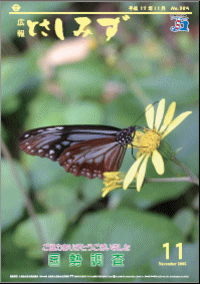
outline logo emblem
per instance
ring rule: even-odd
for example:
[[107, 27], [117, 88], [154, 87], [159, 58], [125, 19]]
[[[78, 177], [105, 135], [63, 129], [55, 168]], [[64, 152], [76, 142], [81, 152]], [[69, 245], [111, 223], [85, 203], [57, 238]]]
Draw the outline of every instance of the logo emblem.
[[22, 8], [17, 4], [14, 4], [12, 7], [13, 11], [17, 12], [18, 11]]
[[176, 32], [181, 31], [185, 31], [189, 32], [189, 27], [188, 29], [189, 22], [188, 20], [189, 18], [185, 16], [171, 16], [171, 20], [175, 20], [175, 26], [172, 26], [170, 29], [171, 31]]

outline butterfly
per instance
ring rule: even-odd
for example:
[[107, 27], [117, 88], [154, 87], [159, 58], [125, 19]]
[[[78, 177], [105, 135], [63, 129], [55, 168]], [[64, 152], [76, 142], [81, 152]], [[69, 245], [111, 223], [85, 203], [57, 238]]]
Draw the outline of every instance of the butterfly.
[[136, 126], [132, 126], [122, 129], [110, 126], [96, 125], [68, 125], [64, 126], [54, 126], [39, 128], [27, 131], [19, 138], [19, 148], [27, 154], [42, 157], [46, 157], [54, 161], [58, 161], [60, 165], [64, 167], [66, 171], [71, 173], [76, 176], [80, 176], [81, 175], [91, 179], [98, 177], [103, 180], [103, 173], [106, 172], [118, 171], [120, 169], [128, 144], [131, 144], [134, 138], [136, 130]]

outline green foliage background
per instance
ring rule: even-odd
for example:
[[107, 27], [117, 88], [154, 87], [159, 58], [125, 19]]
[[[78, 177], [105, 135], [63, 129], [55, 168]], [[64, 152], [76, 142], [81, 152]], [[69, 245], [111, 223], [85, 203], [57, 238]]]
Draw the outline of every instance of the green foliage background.
[[[28, 27], [25, 25], [26, 38], [16, 37], [18, 15], [8, 15], [14, 2], [4, 2], [1, 7], [2, 53], [1, 77], [2, 109], [2, 138], [13, 158], [12, 163], [18, 176], [32, 203], [46, 243], [57, 244], [111, 244], [130, 245], [131, 250], [124, 253], [124, 268], [111, 267], [112, 251], [104, 252], [104, 267], [90, 267], [89, 258], [90, 252], [80, 252], [84, 260], [81, 267], [69, 267], [69, 252], [61, 252], [61, 266], [53, 269], [43, 263], [43, 254], [39, 237], [40, 233], [36, 228], [28, 213], [21, 191], [6, 157], [2, 157], [2, 193], [2, 281], [20, 281], [24, 279], [11, 279], [10, 275], [119, 275], [190, 275], [181, 281], [198, 282], [198, 206], [196, 186], [188, 183], [167, 183], [145, 184], [139, 193], [134, 189], [123, 190], [119, 189], [112, 191], [105, 199], [101, 198], [103, 182], [97, 179], [92, 180], [82, 177], [74, 177], [56, 163], [37, 157], [28, 156], [18, 150], [18, 136], [26, 130], [44, 126], [70, 124], [97, 124], [110, 125], [123, 128], [133, 125], [149, 103], [165, 98], [168, 107], [173, 100], [177, 102], [176, 115], [188, 110], [194, 111], [166, 140], [174, 150], [183, 147], [176, 157], [198, 176], [198, 113], [199, 109], [198, 104], [198, 2], [187, 3], [193, 13], [189, 18], [189, 32], [172, 33], [169, 28], [172, 24], [169, 15], [131, 15], [128, 21], [121, 20], [117, 34], [107, 43], [105, 33], [95, 24], [97, 17], [91, 16], [93, 46], [88, 49], [88, 55], [75, 62], [66, 62], [51, 66], [51, 76], [45, 75], [41, 61], [60, 40], [56, 36], [52, 25], [48, 37], [43, 37], [38, 29], [36, 37], [31, 38], [28, 34]], [[144, 5], [144, 2], [106, 3], [81, 3], [59, 2], [18, 2], [24, 11], [128, 11], [129, 6]], [[187, 266], [169, 267], [159, 266], [158, 262], [166, 262], [163, 243], [170, 243], [170, 262], [178, 262], [178, 252], [175, 244], [183, 242], [183, 262], [187, 262]], [[77, 43], [81, 37], [77, 38], [73, 36], [73, 31], [79, 29], [72, 15], [58, 16], [63, 20], [65, 33], [65, 45], [73, 38]], [[167, 163], [164, 177], [184, 176], [185, 174], [171, 163]], [[128, 149], [121, 170], [126, 173], [134, 161]], [[173, 6], [185, 6], [180, 2], [148, 2], [148, 5], [169, 7]], [[42, 22], [44, 15], [23, 15], [23, 19]], [[158, 177], [149, 160], [147, 177]], [[117, 282], [119, 279], [89, 278], [85, 281], [110, 281]], [[176, 281], [180, 282], [180, 278], [158, 278], [151, 281]], [[124, 282], [138, 282], [137, 278], [118, 278]], [[74, 279], [60, 278], [57, 282], [73, 282]], [[137, 124], [145, 126], [145, 120], [143, 116]], [[149, 278], [140, 278], [140, 282], [149, 282]], [[48, 20], [53, 23], [55, 18], [48, 15]], [[36, 281], [27, 277], [26, 281]], [[80, 50], [73, 50], [78, 54]]]

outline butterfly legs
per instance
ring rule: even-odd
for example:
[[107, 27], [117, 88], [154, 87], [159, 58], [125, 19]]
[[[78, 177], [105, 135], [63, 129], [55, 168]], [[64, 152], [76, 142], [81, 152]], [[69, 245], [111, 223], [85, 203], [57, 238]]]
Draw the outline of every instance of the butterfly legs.
[[131, 143], [131, 151], [132, 157], [136, 160], [135, 156], [133, 154], [133, 145]]

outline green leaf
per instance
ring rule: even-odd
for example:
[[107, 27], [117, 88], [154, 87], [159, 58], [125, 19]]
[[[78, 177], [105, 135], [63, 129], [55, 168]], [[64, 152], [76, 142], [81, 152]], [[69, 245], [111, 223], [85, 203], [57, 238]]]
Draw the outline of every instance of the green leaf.
[[195, 41], [190, 33], [178, 33], [177, 37], [176, 38], [177, 45], [181, 50], [187, 54], [189, 54], [193, 56], [196, 52], [196, 48], [193, 47], [198, 43], [195, 43]]
[[182, 209], [177, 212], [173, 219], [174, 219], [175, 224], [178, 226], [185, 236], [186, 235], [190, 234], [190, 233], [193, 227], [195, 220], [195, 216], [192, 210], [188, 208], [185, 209]]
[[[106, 106], [106, 113], [107, 121], [108, 125], [112, 125], [121, 128], [119, 127], [124, 128], [126, 127], [135, 125], [135, 121], [137, 120], [144, 110], [138, 101], [135, 96], [134, 96], [130, 93], [125, 93], [118, 97], [110, 104]], [[144, 120], [145, 116], [144, 115], [139, 122], [142, 126], [142, 120]]]
[[[131, 275], [144, 273], [149, 271], [148, 265], [148, 261], [155, 257], [160, 255], [163, 251], [162, 245], [168, 241], [169, 242], [174, 245], [179, 242], [183, 241], [183, 236], [179, 229], [169, 218], [159, 215], [127, 209], [118, 209], [113, 211], [102, 211], [97, 213], [89, 214], [83, 219], [79, 226], [68, 241], [69, 243], [96, 244], [120, 244], [121, 248], [125, 244], [130, 245], [130, 251], [122, 251], [118, 252], [114, 251], [109, 251], [103, 252], [105, 258], [105, 262], [102, 273], [104, 272], [109, 275], [117, 274], [122, 275], [128, 275], [132, 269], [132, 273]], [[125, 258], [125, 268], [119, 268], [111, 267], [111, 255], [116, 253], [123, 253]]]
[[159, 99], [163, 97], [167, 97], [168, 101], [174, 101], [174, 97], [178, 105], [185, 103], [189, 103], [192, 101], [198, 100], [198, 83], [193, 77], [188, 75], [184, 69], [177, 68], [177, 70], [172, 70], [171, 74], [162, 72], [162, 75], [158, 74], [155, 76], [150, 76], [144, 79], [143, 78], [139, 80], [139, 84], [146, 94], [146, 95], [154, 98], [154, 100]]
[[36, 193], [37, 197], [37, 200], [41, 203], [50, 211], [52, 211], [59, 208], [61, 210], [66, 211], [66, 214], [69, 210], [69, 205], [74, 206], [74, 205], [77, 201], [77, 194], [75, 190], [72, 191], [68, 186], [61, 183], [50, 184], [48, 183], [46, 187], [43, 187], [43, 190], [39, 191]]
[[30, 75], [30, 72], [28, 67], [29, 63], [23, 58], [7, 58], [2, 61], [1, 75], [2, 81], [2, 87], [1, 91], [2, 95], [2, 109], [4, 112], [8, 111], [12, 111], [16, 109], [19, 105], [19, 99], [20, 98], [16, 97], [20, 91], [24, 88]]
[[196, 217], [195, 223], [193, 228], [192, 237], [193, 241], [195, 242], [199, 242], [199, 217]]
[[22, 57], [17, 58], [13, 57], [9, 57], [2, 61], [2, 81], [1, 85], [2, 89], [1, 88], [2, 100], [2, 109], [3, 113], [12, 112], [16, 111], [20, 104], [20, 98], [19, 94], [22, 90], [26, 89], [27, 90], [34, 86], [36, 86], [39, 82], [39, 77], [35, 67], [34, 69], [32, 60], [27, 60], [30, 58]]
[[2, 122], [1, 123], [1, 133], [3, 141], [6, 141], [8, 138], [8, 134], [6, 128]]
[[5, 99], [9, 97], [9, 98], [15, 95], [20, 91], [21, 91], [25, 84], [26, 84], [26, 80], [30, 77], [31, 73], [31, 72], [28, 67], [29, 65], [28, 61], [24, 58], [15, 58], [10, 57], [5, 59], [2, 62], [2, 99]]
[[53, 212], [57, 210], [60, 210], [66, 214], [68, 222], [69, 221], [75, 222], [74, 221], [79, 215], [81, 211], [82, 211], [88, 207], [88, 203], [84, 200], [79, 200], [78, 197], [77, 191], [78, 191], [76, 187], [72, 188], [69, 187], [66, 181], [66, 185], [63, 184], [58, 181], [51, 184], [48, 183], [47, 185], [42, 187], [42, 190], [37, 190], [36, 194], [36, 198], [39, 203], [45, 207], [48, 211], [49, 212]]
[[83, 185], [83, 191], [84, 199], [88, 200], [86, 201], [89, 202], [94, 202], [99, 199], [101, 198], [102, 192], [103, 186], [104, 188], [103, 181], [97, 178], [92, 180], [86, 179], [84, 184]]
[[2, 103], [2, 111], [4, 115], [8, 113], [12, 113], [16, 111], [19, 108], [20, 104], [20, 98], [18, 96], [14, 96], [11, 100], [11, 98], [3, 100]]
[[6, 160], [2, 158], [1, 163], [1, 168], [2, 170], [1, 174], [2, 178], [1, 189], [2, 189], [1, 194], [2, 201], [1, 206], [1, 224], [3, 229], [4, 229], [11, 225], [22, 216], [22, 214], [25, 208], [25, 204], [23, 195], [22, 194], [21, 190], [25, 189], [26, 191], [28, 188], [28, 181], [20, 165], [16, 162], [13, 163], [13, 167], [14, 167], [23, 186], [23, 188], [19, 188], [19, 186], [13, 175], [13, 173], [11, 170], [10, 166]]
[[32, 178], [33, 183], [35, 188], [37, 189], [41, 189], [44, 185], [51, 185], [52, 182], [54, 182], [62, 177], [63, 174], [66, 174], [65, 170], [58, 164], [60, 163], [55, 163], [48, 159], [42, 159], [39, 157], [31, 157], [32, 159], [32, 163], [30, 166], [30, 171]]
[[62, 66], [56, 68], [56, 75], [57, 73], [56, 79], [63, 89], [66, 94], [70, 96], [73, 100], [82, 97], [91, 97], [98, 96], [102, 94], [102, 86], [106, 81], [105, 72], [102, 71], [105, 69], [101, 62], [98, 62], [98, 57], [93, 58], [94, 56], [92, 55], [93, 61], [91, 65], [90, 58], [83, 62], [77, 64], [73, 64]]
[[[199, 122], [198, 124], [199, 116], [199, 111], [198, 107], [195, 106], [189, 107], [186, 105], [181, 109], [181, 112], [190, 111], [188, 110], [192, 111], [192, 114], [185, 119], [175, 130], [166, 137], [167, 142], [171, 145], [173, 149], [177, 149], [179, 147], [183, 147], [183, 149], [177, 153], [176, 157], [177, 157], [179, 161], [185, 165], [190, 171], [196, 175], [200, 174], [199, 173], [199, 160], [198, 156], [199, 152]], [[179, 171], [179, 175], [182, 176], [186, 176], [187, 174], [183, 172], [178, 166], [174, 167], [175, 172]], [[180, 114], [180, 110], [179, 112], [176, 116]]]
[[64, 116], [64, 114], [66, 107], [61, 101], [51, 96], [47, 93], [46, 93], [41, 90], [38, 95], [29, 105], [30, 114], [26, 124], [26, 129], [30, 129], [47, 126], [55, 125], [59, 125], [66, 124], [66, 120]]
[[2, 234], [1, 243], [1, 252], [2, 250], [1, 259], [1, 269], [2, 267], [1, 276], [1, 281], [6, 282], [12, 282], [16, 281], [15, 277], [14, 279], [10, 278], [10, 275], [37, 275], [40, 267], [38, 263], [37, 262], [27, 258], [24, 249], [19, 248], [13, 241], [13, 232], [8, 231], [4, 234]]
[[[30, 219], [21, 223], [17, 228], [14, 235], [14, 242], [20, 247], [27, 248], [27, 255], [31, 258], [38, 258], [43, 257], [43, 251], [42, 251], [38, 228], [36, 229], [34, 221]], [[54, 244], [58, 243], [64, 232], [66, 230], [67, 224], [66, 214], [60, 211], [57, 211], [49, 215], [43, 214], [37, 215], [37, 219], [41, 227], [41, 230], [44, 237], [44, 243], [49, 243]]]
[[89, 102], [82, 102], [80, 103], [74, 103], [68, 104], [68, 106], [64, 114], [66, 118], [67, 123], [70, 124], [102, 124], [103, 122], [103, 112], [100, 104]]

